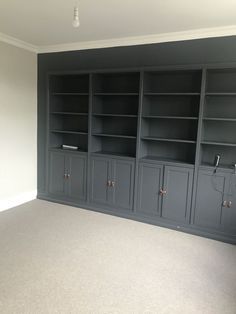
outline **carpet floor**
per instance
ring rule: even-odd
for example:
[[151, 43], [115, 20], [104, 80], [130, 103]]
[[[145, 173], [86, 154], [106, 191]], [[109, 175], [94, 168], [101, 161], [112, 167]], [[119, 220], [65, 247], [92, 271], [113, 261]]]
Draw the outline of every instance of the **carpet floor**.
[[119, 314], [176, 314], [236, 314], [236, 246], [154, 226], [85, 210], [39, 200], [36, 200], [10, 210], [0, 213], [0, 314]]

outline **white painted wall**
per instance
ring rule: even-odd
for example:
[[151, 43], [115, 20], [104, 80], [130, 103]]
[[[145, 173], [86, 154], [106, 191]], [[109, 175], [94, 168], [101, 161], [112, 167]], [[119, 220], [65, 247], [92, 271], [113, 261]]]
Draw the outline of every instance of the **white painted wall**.
[[37, 54], [0, 42], [0, 211], [17, 205], [35, 198], [36, 196], [36, 178], [37, 166], [36, 161], [37, 139], [37, 86]]

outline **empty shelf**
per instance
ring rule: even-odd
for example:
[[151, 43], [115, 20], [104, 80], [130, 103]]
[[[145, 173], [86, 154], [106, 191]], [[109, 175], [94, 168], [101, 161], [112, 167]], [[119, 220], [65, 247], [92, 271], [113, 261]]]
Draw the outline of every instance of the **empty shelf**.
[[66, 112], [60, 111], [62, 112], [53, 111], [55, 112], [51, 112], [51, 114], [62, 115], [69, 115], [84, 116], [88, 116], [88, 113], [81, 113], [77, 112], [79, 113], [75, 112]]
[[113, 134], [101, 133], [96, 133], [92, 134], [93, 136], [104, 137], [109, 137], [120, 138], [135, 139], [136, 139], [136, 136], [126, 135]]
[[236, 147], [236, 143], [228, 143], [224, 142], [210, 141], [202, 141], [201, 144], [206, 145], [214, 145], [223, 146]]
[[193, 144], [197, 142], [192, 140], [179, 139], [163, 138], [153, 137], [147, 136], [145, 136], [141, 138], [143, 140], [158, 141], [173, 142], [186, 143]]
[[52, 95], [61, 95], [65, 96], [69, 95], [68, 96], [72, 95], [79, 96], [87, 96], [90, 94], [88, 93], [74, 92], [52, 92]]
[[144, 115], [143, 118], [152, 119], [175, 119], [190, 120], [197, 120], [198, 118], [199, 117], [194, 117], [182, 116], [178, 116], [162, 115], [164, 116], [160, 115]]
[[87, 132], [77, 131], [62, 130], [51, 130], [51, 132], [55, 133], [70, 134], [84, 135], [88, 135], [88, 134]]

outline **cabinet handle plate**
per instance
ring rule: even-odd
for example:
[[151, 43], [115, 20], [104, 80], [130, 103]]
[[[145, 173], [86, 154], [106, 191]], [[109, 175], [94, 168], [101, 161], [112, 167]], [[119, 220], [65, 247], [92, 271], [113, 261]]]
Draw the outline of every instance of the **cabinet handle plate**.
[[227, 206], [227, 201], [225, 199], [222, 204], [223, 207], [227, 207], [228, 205]]
[[159, 195], [163, 195], [162, 196], [167, 194], [167, 191], [162, 189], [160, 189], [159, 193], [161, 194]]
[[227, 206], [229, 208], [231, 208], [232, 205], [232, 201], [228, 201]]

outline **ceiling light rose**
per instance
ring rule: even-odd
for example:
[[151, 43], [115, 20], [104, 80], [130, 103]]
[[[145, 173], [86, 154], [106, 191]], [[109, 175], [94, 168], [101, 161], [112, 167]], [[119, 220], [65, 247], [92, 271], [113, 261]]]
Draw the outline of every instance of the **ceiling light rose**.
[[74, 6], [74, 14], [73, 21], [72, 23], [73, 27], [78, 28], [80, 26], [79, 15], [79, 10], [77, 5], [75, 8]]

